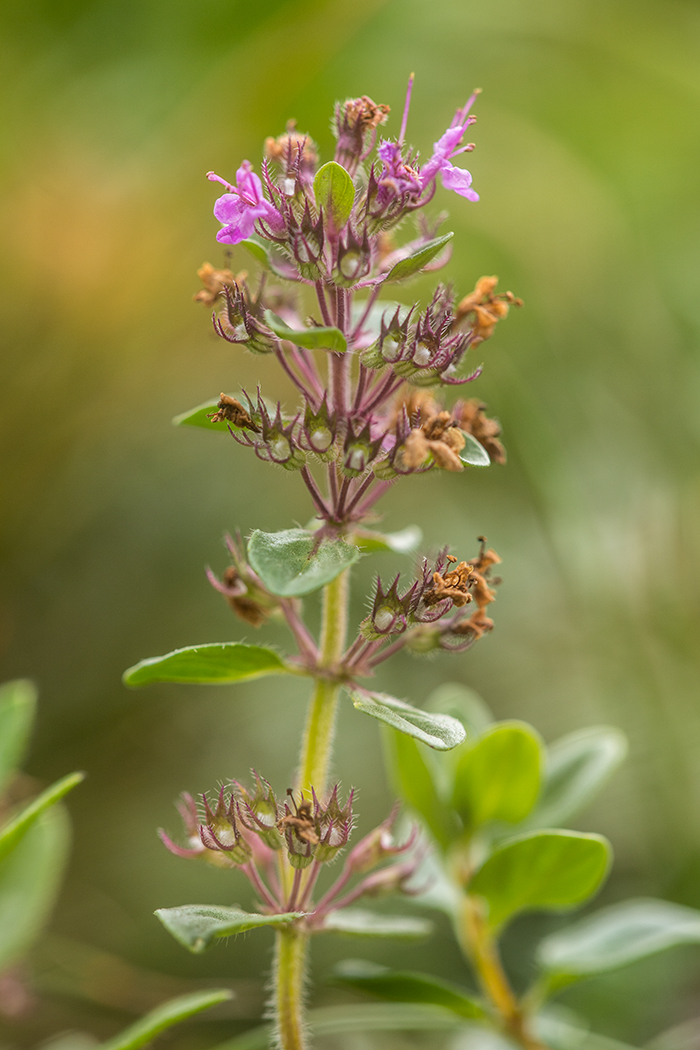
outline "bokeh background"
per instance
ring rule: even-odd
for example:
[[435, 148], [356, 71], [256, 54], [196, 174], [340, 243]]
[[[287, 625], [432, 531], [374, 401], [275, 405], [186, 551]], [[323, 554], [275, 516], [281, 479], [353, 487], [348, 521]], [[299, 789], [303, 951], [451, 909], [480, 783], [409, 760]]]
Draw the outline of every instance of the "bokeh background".
[[[394, 107], [389, 130], [396, 134], [407, 74], [417, 72], [408, 137], [425, 153], [474, 85], [483, 87], [470, 165], [482, 201], [476, 205], [438, 191], [457, 237], [448, 276], [464, 294], [481, 274], [494, 274], [526, 302], [482, 349], [486, 372], [473, 389], [504, 423], [508, 467], [405, 481], [384, 502], [386, 528], [420, 524], [428, 548], [448, 542], [468, 557], [482, 531], [505, 558], [495, 633], [468, 655], [426, 662], [399, 656], [381, 682], [420, 704], [438, 683], [452, 679], [475, 687], [499, 716], [532, 719], [547, 739], [596, 721], [620, 725], [631, 738], [627, 766], [577, 825], [609, 834], [618, 858], [603, 901], [641, 892], [700, 906], [700, 367], [700, 207], [700, 9], [694, 0], [267, 0], [34, 0], [0, 7], [2, 319], [0, 526], [0, 677], [32, 676], [42, 688], [39, 724], [27, 770], [42, 783], [78, 767], [90, 776], [69, 801], [75, 828], [72, 865], [50, 932], [29, 960], [38, 1002], [26, 1016], [2, 1021], [2, 1045], [29, 1048], [68, 1028], [105, 1038], [147, 1007], [180, 990], [233, 979], [239, 995], [229, 1014], [175, 1031], [169, 1045], [199, 1048], [255, 1022], [272, 940], [265, 931], [195, 959], [178, 948], [152, 916], [153, 908], [191, 902], [249, 902], [244, 882], [170, 857], [154, 837], [156, 826], [179, 827], [172, 800], [181, 789], [201, 791], [254, 766], [283, 789], [290, 779], [304, 707], [303, 687], [266, 681], [230, 688], [158, 687], [131, 693], [119, 684], [122, 669], [143, 657], [195, 642], [252, 636], [208, 586], [203, 567], [226, 565], [221, 535], [235, 527], [273, 530], [308, 521], [311, 507], [298, 478], [260, 463], [223, 436], [171, 429], [170, 417], [224, 390], [260, 381], [267, 395], [292, 398], [271, 364], [214, 339], [206, 312], [192, 302], [198, 265], [223, 262], [206, 171], [234, 172], [243, 156], [258, 162], [262, 140], [294, 116], [330, 158], [329, 116], [334, 99], [365, 93]], [[700, 950], [689, 948], [587, 983], [564, 999], [604, 1033], [637, 1044], [700, 1013]], [[344, 709], [335, 770], [345, 785], [360, 786], [361, 828], [382, 818], [391, 804], [375, 724]], [[416, 949], [378, 942], [372, 957], [469, 980], [446, 929]], [[338, 1000], [322, 981], [332, 960], [370, 951], [329, 939], [315, 951], [316, 1003]], [[515, 926], [508, 953], [519, 980], [527, 980], [532, 938], [548, 924], [539, 917]], [[355, 613], [359, 618], [373, 571], [412, 567], [406, 558], [382, 556], [360, 566]], [[403, 293], [407, 300], [430, 292], [422, 278]], [[418, 1045], [386, 1037], [381, 1046]]]

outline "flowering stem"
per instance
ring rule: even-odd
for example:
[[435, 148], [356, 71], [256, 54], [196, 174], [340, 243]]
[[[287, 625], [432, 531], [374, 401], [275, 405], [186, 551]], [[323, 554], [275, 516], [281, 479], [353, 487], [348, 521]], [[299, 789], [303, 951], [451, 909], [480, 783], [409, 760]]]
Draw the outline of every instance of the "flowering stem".
[[275, 1009], [277, 1046], [282, 1050], [305, 1050], [308, 1044], [305, 1035], [303, 1021], [303, 1002], [305, 967], [305, 957], [308, 938], [308, 934], [294, 924], [277, 931], [274, 975], [275, 979]]

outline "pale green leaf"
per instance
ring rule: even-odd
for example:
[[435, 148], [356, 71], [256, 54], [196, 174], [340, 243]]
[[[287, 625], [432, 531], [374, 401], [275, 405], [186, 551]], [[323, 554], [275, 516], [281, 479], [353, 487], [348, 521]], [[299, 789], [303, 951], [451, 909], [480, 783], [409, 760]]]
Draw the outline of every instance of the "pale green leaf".
[[539, 793], [544, 751], [541, 739], [533, 728], [523, 722], [512, 721], [499, 723], [491, 727], [461, 756], [454, 773], [453, 804], [467, 827], [474, 828], [493, 820], [515, 823], [522, 821], [535, 805]]
[[470, 465], [478, 467], [486, 467], [490, 465], [490, 458], [487, 451], [476, 438], [466, 431], [460, 431], [465, 439], [465, 445], [459, 452], [459, 456], [462, 461]]
[[209, 1008], [231, 999], [233, 994], [230, 990], [222, 989], [190, 993], [168, 1001], [157, 1007], [116, 1036], [99, 1046], [98, 1050], [137, 1050], [148, 1043], [163, 1031]]
[[553, 973], [570, 976], [584, 976], [613, 970], [672, 947], [689, 943], [700, 944], [700, 911], [667, 901], [654, 899], [635, 899], [612, 905], [585, 917], [576, 923], [546, 937], [539, 945], [537, 955], [540, 966]]
[[444, 849], [461, 833], [461, 826], [451, 806], [447, 805], [440, 796], [430, 752], [421, 749], [415, 739], [400, 732], [386, 730], [383, 735], [386, 745], [387, 766], [391, 772], [395, 788], [403, 801], [422, 817], [433, 836]]
[[34, 823], [40, 818], [43, 813], [55, 804], [84, 779], [85, 774], [81, 772], [76, 772], [65, 777], [56, 782], [44, 791], [0, 829], [0, 860], [17, 847]]
[[213, 422], [208, 416], [216, 413], [219, 398], [204, 402], [196, 407], [173, 418], [172, 422], [174, 426], [192, 426], [212, 431], [228, 432], [228, 427], [226, 421]]
[[366, 529], [356, 529], [352, 537], [363, 553], [386, 551], [391, 551], [395, 553], [412, 553], [418, 548], [422, 540], [422, 531], [418, 526], [412, 525], [394, 533], [381, 533]]
[[499, 927], [519, 912], [534, 910], [566, 910], [589, 899], [597, 890], [608, 872], [611, 858], [611, 847], [603, 836], [560, 830], [527, 833], [506, 843], [492, 853], [471, 881], [468, 888], [470, 893], [482, 897], [488, 906], [488, 921], [493, 928]]
[[248, 540], [248, 557], [252, 567], [268, 590], [274, 594], [286, 597], [306, 595], [328, 584], [347, 568], [354, 564], [361, 556], [359, 549], [340, 540], [324, 539], [320, 543], [317, 537], [303, 529], [291, 529], [273, 533], [266, 533], [255, 529]]
[[0, 973], [21, 959], [38, 936], [49, 915], [59, 888], [67, 856], [70, 837], [70, 827], [67, 814], [62, 806], [54, 806], [41, 814], [11, 852], [7, 853], [0, 862]]
[[290, 328], [285, 322], [271, 311], [265, 310], [265, 321], [268, 326], [279, 338], [289, 340], [297, 346], [307, 349], [327, 349], [335, 352], [344, 353], [347, 349], [347, 341], [340, 329], [333, 327], [310, 327], [300, 330]]
[[437, 750], [450, 750], [461, 743], [467, 735], [462, 723], [448, 715], [438, 714], [415, 708], [406, 702], [382, 693], [373, 693], [352, 691], [351, 695], [355, 708], [379, 720], [393, 728], [418, 740]]
[[241, 643], [210, 643], [182, 648], [161, 656], [142, 660], [124, 673], [123, 680], [126, 685], [135, 686], [159, 682], [169, 682], [203, 684], [224, 684], [249, 680], [272, 674], [293, 673], [277, 653], [269, 648]]
[[352, 179], [346, 169], [333, 160], [320, 167], [315, 176], [313, 185], [316, 202], [335, 232], [339, 232], [343, 229], [351, 215], [354, 203], [355, 189]]
[[224, 938], [255, 928], [266, 926], [280, 927], [289, 924], [304, 913], [292, 912], [269, 915], [247, 912], [237, 907], [201, 905], [188, 905], [179, 907], [156, 910], [155, 914], [175, 939], [193, 953], [201, 953], [217, 939]]
[[0, 685], [0, 794], [20, 765], [25, 756], [35, 715], [37, 696], [36, 688], [32, 682], [24, 679], [20, 679]]
[[266, 267], [269, 266], [269, 262], [267, 245], [254, 234], [248, 238], [243, 240], [241, 243], [256, 260]]
[[432, 1004], [444, 1007], [464, 1018], [481, 1018], [485, 1016], [484, 1009], [474, 996], [455, 985], [426, 974], [393, 970], [388, 967], [363, 960], [346, 960], [334, 966], [333, 981], [388, 1001]]
[[567, 822], [569, 818], [589, 802], [607, 781], [623, 760], [627, 751], [626, 738], [620, 730], [609, 726], [594, 726], [571, 733], [553, 744], [548, 750], [547, 772], [540, 800], [528, 821], [529, 827], [555, 827]]
[[356, 936], [408, 939], [422, 938], [428, 936], [432, 931], [432, 924], [427, 920], [405, 916], [387, 915], [360, 908], [345, 908], [330, 913], [326, 918], [321, 929], [325, 932], [333, 932]]
[[494, 717], [485, 702], [474, 690], [459, 683], [449, 682], [438, 686], [429, 696], [426, 702], [426, 708], [433, 711], [446, 713], [461, 720], [470, 735], [479, 735], [494, 722]]
[[386, 282], [398, 281], [414, 275], [440, 253], [455, 234], [451, 232], [426, 243], [407, 257], [397, 262], [391, 269], [386, 278]]

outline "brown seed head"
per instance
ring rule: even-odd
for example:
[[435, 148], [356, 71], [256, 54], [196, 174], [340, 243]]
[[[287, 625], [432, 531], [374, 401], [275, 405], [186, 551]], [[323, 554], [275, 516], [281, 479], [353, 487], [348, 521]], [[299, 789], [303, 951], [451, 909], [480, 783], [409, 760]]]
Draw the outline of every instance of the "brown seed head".
[[226, 287], [232, 288], [237, 284], [241, 284], [247, 277], [247, 272], [243, 271], [235, 276], [230, 269], [216, 270], [208, 261], [200, 267], [197, 273], [204, 287], [194, 295], [194, 300], [208, 307], [214, 304]]

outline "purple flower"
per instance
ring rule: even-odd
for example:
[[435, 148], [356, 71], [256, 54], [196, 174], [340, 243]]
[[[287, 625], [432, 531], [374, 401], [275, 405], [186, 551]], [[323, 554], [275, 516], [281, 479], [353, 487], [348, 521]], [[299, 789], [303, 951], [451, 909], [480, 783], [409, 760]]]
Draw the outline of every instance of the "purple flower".
[[217, 241], [235, 245], [248, 238], [254, 232], [256, 220], [261, 220], [275, 233], [280, 233], [284, 228], [284, 222], [278, 211], [264, 196], [260, 179], [253, 171], [251, 163], [245, 159], [236, 173], [236, 187], [232, 186], [213, 172], [208, 173], [207, 178], [211, 181], [218, 181], [229, 191], [216, 200], [213, 213], [223, 227], [217, 234]]
[[470, 144], [459, 146], [466, 130], [476, 119], [468, 114], [477, 95], [476, 91], [470, 98], [464, 108], [458, 111], [451, 125], [434, 145], [434, 153], [420, 172], [423, 190], [440, 172], [444, 188], [454, 191], [472, 201], [479, 201], [479, 196], [471, 187], [472, 177], [468, 170], [454, 166], [451, 162], [452, 158], [464, 152], [470, 152], [474, 147]]

